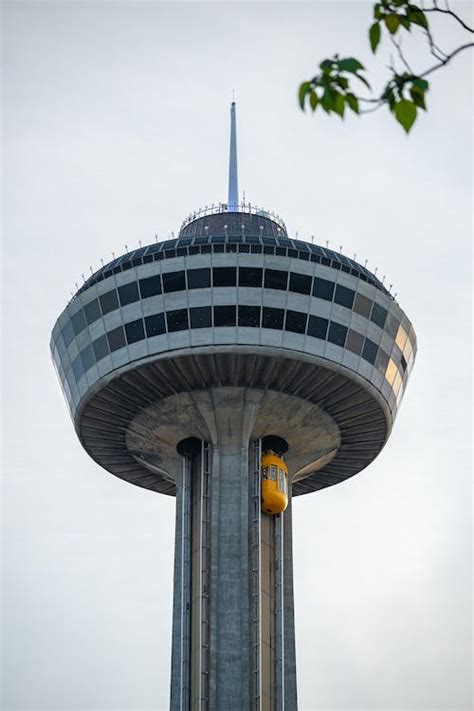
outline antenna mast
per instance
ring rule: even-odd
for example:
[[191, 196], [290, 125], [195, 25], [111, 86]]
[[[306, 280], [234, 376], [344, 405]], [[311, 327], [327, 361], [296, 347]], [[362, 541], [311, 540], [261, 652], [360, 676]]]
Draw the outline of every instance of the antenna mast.
[[232, 101], [230, 110], [231, 116], [230, 150], [229, 161], [229, 177], [228, 200], [228, 211], [233, 212], [238, 211], [239, 202], [238, 197], [237, 155], [236, 126], [236, 118], [235, 101]]

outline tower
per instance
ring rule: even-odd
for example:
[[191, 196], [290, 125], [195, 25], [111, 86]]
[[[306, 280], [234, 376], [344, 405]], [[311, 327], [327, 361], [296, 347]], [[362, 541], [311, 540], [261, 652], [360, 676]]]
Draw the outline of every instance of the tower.
[[[55, 323], [51, 340], [52, 355], [81, 445], [97, 463], [118, 477], [149, 490], [177, 497], [173, 610], [171, 711], [293, 711], [297, 708], [292, 574], [292, 498], [344, 481], [369, 465], [388, 440], [416, 353], [416, 334], [404, 312], [376, 276], [352, 259], [321, 246], [290, 238], [283, 221], [275, 214], [238, 201], [235, 106], [231, 106], [231, 129], [228, 202], [197, 211], [184, 220], [177, 238], [125, 253], [93, 274], [78, 291]], [[267, 482], [283, 494], [287, 507], [274, 514], [261, 503]]]

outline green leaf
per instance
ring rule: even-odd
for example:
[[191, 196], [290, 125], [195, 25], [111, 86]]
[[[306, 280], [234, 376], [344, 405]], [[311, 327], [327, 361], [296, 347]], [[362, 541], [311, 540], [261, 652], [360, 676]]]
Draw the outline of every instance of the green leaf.
[[349, 92], [346, 96], [346, 101], [352, 111], [358, 114], [359, 112], [359, 103], [357, 98], [354, 94], [350, 93]]
[[416, 106], [426, 111], [426, 107], [424, 97], [424, 91], [413, 85], [410, 90], [410, 94]]
[[310, 101], [310, 105], [314, 113], [315, 109], [316, 110], [319, 100], [317, 95], [315, 91], [311, 91], [309, 99]]
[[347, 58], [345, 59], [339, 60], [338, 65], [340, 71], [345, 71], [355, 73], [360, 69], [364, 70], [364, 67], [357, 59], [353, 58]]
[[424, 29], [428, 29], [428, 22], [427, 18], [425, 14], [421, 9], [414, 6], [409, 6], [408, 17], [409, 21], [414, 24], [418, 25], [424, 28]]
[[323, 61], [322, 61], [319, 66], [321, 70], [326, 71], [331, 69], [333, 65], [333, 61], [328, 59], [327, 59]]
[[341, 88], [346, 89], [347, 89], [349, 85], [349, 81], [345, 78], [341, 76], [339, 76], [336, 81], [336, 82]]
[[380, 41], [381, 34], [380, 23], [376, 22], [369, 28], [369, 37], [370, 43], [373, 53], [375, 53], [378, 45]]
[[417, 78], [413, 80], [413, 85], [417, 87], [422, 91], [424, 92], [428, 90], [429, 88], [429, 82], [421, 78]]
[[343, 94], [337, 93], [334, 99], [334, 111], [343, 118], [344, 117], [345, 105], [345, 98]]
[[415, 104], [411, 101], [403, 99], [395, 104], [394, 112], [397, 120], [403, 127], [408, 134], [412, 126], [415, 121], [417, 114], [417, 109]]
[[356, 73], [355, 75], [370, 91], [370, 85], [366, 79], [362, 76], [360, 74]]
[[298, 96], [300, 107], [303, 111], [305, 107], [305, 99], [308, 92], [311, 91], [311, 86], [310, 82], [304, 82], [300, 85], [299, 89]]
[[334, 109], [335, 93], [330, 90], [326, 89], [323, 94], [320, 100], [320, 104], [326, 113], [331, 113], [329, 112]]
[[385, 17], [385, 24], [387, 28], [391, 34], [395, 34], [400, 24], [400, 19], [398, 15], [393, 13], [392, 13]]

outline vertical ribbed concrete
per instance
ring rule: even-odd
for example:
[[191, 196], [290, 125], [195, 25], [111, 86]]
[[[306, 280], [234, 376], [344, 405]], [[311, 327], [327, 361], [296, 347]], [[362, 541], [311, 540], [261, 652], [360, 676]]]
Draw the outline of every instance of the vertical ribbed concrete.
[[[262, 515], [255, 539], [255, 499], [257, 470], [251, 436], [262, 394], [241, 388], [231, 394], [205, 393], [197, 395], [197, 404], [210, 432], [210, 470], [207, 488], [209, 498], [202, 499], [202, 460], [197, 455], [192, 459], [191, 485], [178, 487], [173, 633], [171, 711], [273, 711], [296, 711], [296, 691], [292, 584], [291, 575], [291, 507], [281, 518]], [[260, 564], [257, 572], [251, 555], [255, 544], [260, 547]], [[258, 591], [259, 603], [256, 608], [252, 583], [256, 574], [260, 576]], [[279, 545], [277, 531], [283, 531], [283, 542]], [[188, 562], [191, 569], [189, 586], [187, 576]], [[186, 521], [186, 510], [189, 505], [190, 521]], [[188, 677], [183, 679], [183, 670], [187, 670]], [[254, 609], [260, 611], [257, 620]]]

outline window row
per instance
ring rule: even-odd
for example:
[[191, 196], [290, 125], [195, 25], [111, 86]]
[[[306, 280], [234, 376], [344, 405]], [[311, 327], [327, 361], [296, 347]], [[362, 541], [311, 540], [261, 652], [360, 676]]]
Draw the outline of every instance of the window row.
[[[158, 274], [114, 288], [85, 305], [83, 309], [79, 310], [63, 328], [62, 333], [66, 346], [84, 329], [103, 315], [138, 300], [166, 293], [205, 288], [233, 287], [237, 286], [284, 290], [316, 297], [339, 304], [371, 320], [381, 328], [386, 326], [388, 312], [382, 306], [354, 290], [326, 279], [282, 270], [251, 267], [215, 267], [211, 268], [199, 268]], [[388, 326], [389, 331], [394, 337], [399, 324], [391, 317]]]
[[77, 380], [96, 362], [125, 346], [151, 337], [183, 330], [216, 327], [230, 327], [235, 326], [281, 330], [297, 333], [324, 340], [347, 349], [372, 364], [385, 376], [390, 360], [386, 352], [370, 339], [355, 331], [339, 323], [313, 315], [284, 309], [246, 305], [232, 306], [208, 306], [178, 309], [137, 319], [109, 331], [95, 340], [80, 352], [72, 364], [72, 369]]
[[[159, 243], [137, 250], [131, 255], [126, 254], [107, 265], [87, 280], [77, 293], [82, 293], [94, 284], [108, 278], [113, 275], [147, 263], [184, 256], [190, 256], [198, 254], [221, 253], [241, 253], [264, 254], [296, 258], [321, 264], [350, 274], [364, 281], [373, 285], [384, 293], [389, 294], [381, 282], [366, 269], [344, 256], [312, 244], [305, 244], [298, 241], [298, 245], [304, 244], [305, 249], [298, 249], [286, 246], [275, 246], [256, 244], [238, 244], [238, 237], [228, 238], [228, 242], [224, 244], [226, 238], [213, 236], [212, 240], [218, 240], [222, 243], [202, 244], [198, 246], [200, 238], [207, 242], [208, 237], [201, 238], [197, 237], [195, 241], [195, 246], [183, 246], [187, 239], [180, 239], [178, 245], [172, 248], [167, 248], [167, 243]], [[291, 245], [291, 241], [280, 239], [280, 243]], [[252, 238], [248, 236], [246, 242], [253, 242]], [[172, 240], [170, 244], [176, 245], [176, 240]], [[255, 241], [259, 243], [259, 238], [255, 236]]]

